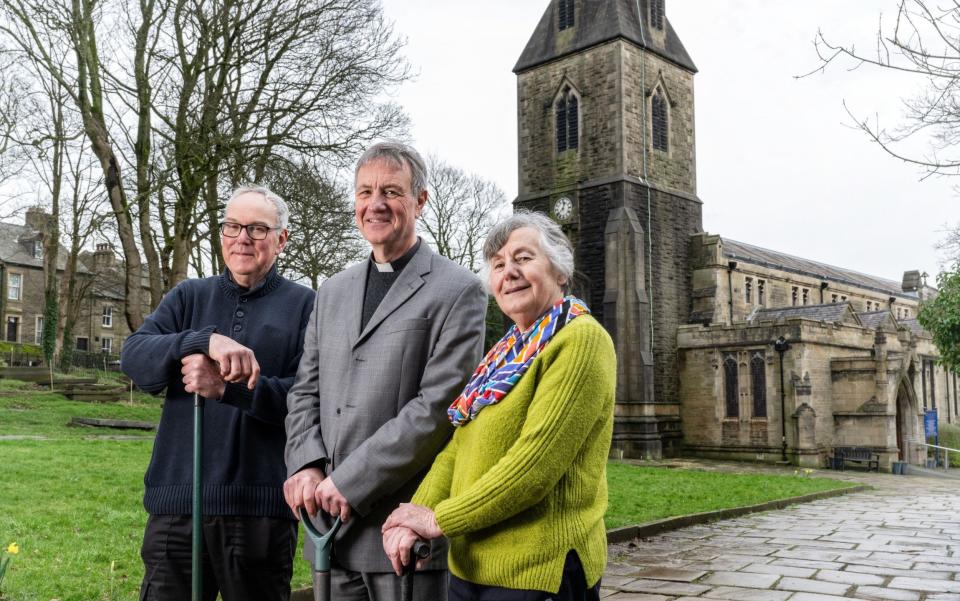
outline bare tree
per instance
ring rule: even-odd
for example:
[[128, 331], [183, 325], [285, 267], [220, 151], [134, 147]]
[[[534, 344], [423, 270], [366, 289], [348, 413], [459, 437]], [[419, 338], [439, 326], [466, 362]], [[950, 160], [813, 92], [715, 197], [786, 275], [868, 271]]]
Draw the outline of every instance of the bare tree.
[[323, 157], [328, 163], [344, 161], [371, 139], [403, 130], [406, 118], [395, 105], [377, 103], [377, 98], [388, 88], [408, 78], [407, 64], [398, 56], [403, 44], [395, 37], [376, 0], [308, 0], [202, 3], [179, 0], [173, 6], [171, 45], [157, 49], [157, 60], [168, 60], [171, 71], [177, 74], [157, 96], [156, 109], [164, 126], [160, 131], [169, 147], [173, 174], [171, 203], [161, 215], [165, 247], [160, 255], [170, 257], [170, 284], [182, 279], [201, 230], [205, 230], [215, 271], [222, 269], [217, 228], [222, 198], [228, 189], [248, 180], [262, 180], [268, 164], [278, 155], [293, 160], [313, 160]]
[[267, 167], [264, 182], [287, 201], [290, 209], [290, 236], [280, 262], [280, 268], [293, 279], [307, 282], [316, 289], [323, 280], [340, 271], [349, 264], [362, 258], [366, 247], [360, 239], [354, 223], [351, 187], [324, 172], [319, 166], [303, 163], [292, 165], [277, 160]]
[[16, 51], [41, 69], [35, 74], [39, 78], [51, 77], [56, 80], [67, 94], [78, 111], [92, 151], [99, 161], [104, 183], [116, 222], [117, 235], [123, 251], [125, 266], [125, 316], [131, 330], [139, 328], [143, 320], [141, 269], [142, 263], [127, 195], [122, 183], [121, 168], [116, 141], [109, 128], [104, 83], [104, 68], [98, 31], [103, 14], [101, 0], [0, 0], [4, 18], [0, 23], [0, 32]]
[[[923, 90], [915, 96], [903, 99], [904, 114], [901, 121], [891, 129], [881, 126], [878, 117], [873, 120], [855, 115], [850, 108], [846, 107], [857, 127], [891, 156], [922, 168], [930, 175], [960, 175], [960, 153], [956, 149], [960, 136], [960, 22], [960, 2], [955, 1], [939, 4], [924, 0], [900, 0], [895, 18], [884, 22], [881, 15], [876, 36], [876, 45], [865, 52], [855, 46], [830, 41], [821, 30], [814, 41], [821, 64], [813, 73], [819, 72], [836, 63], [846, 65], [850, 70], [871, 67], [917, 76]], [[923, 142], [925, 150], [917, 151], [917, 141]]]
[[418, 223], [422, 233], [434, 246], [438, 253], [474, 271], [479, 271], [483, 243], [490, 228], [507, 203], [504, 192], [492, 181], [447, 164], [435, 156], [428, 158], [429, 168], [429, 200]]

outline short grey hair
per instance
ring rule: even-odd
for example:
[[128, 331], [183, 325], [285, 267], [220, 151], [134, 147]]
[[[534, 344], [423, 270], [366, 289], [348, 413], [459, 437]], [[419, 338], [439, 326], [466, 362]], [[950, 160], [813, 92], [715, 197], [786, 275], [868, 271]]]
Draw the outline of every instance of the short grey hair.
[[557, 223], [542, 213], [527, 211], [518, 211], [505, 220], [498, 223], [490, 230], [483, 247], [484, 266], [482, 272], [484, 284], [489, 288], [489, 263], [505, 244], [515, 230], [523, 228], [531, 228], [539, 233], [541, 248], [555, 272], [565, 278], [564, 292], [569, 292], [575, 270], [572, 244]]
[[289, 207], [282, 197], [272, 191], [264, 186], [252, 184], [240, 186], [234, 190], [226, 204], [226, 207], [238, 197], [244, 194], [250, 193], [254, 193], [262, 195], [264, 199], [274, 205], [276, 209], [279, 227], [282, 229], [287, 229], [289, 218]]
[[422, 191], [427, 189], [428, 170], [422, 157], [414, 148], [400, 142], [388, 141], [377, 143], [367, 149], [359, 159], [355, 171], [355, 182], [361, 168], [377, 160], [384, 160], [402, 170], [405, 164], [409, 169], [411, 174], [411, 192], [414, 197], [419, 197]]

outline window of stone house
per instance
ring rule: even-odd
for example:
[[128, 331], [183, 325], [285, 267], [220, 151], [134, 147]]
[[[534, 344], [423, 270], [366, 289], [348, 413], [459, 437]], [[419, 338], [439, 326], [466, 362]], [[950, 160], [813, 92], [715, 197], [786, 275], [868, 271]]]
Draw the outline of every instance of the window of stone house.
[[42, 344], [43, 332], [43, 316], [36, 316], [35, 321], [35, 344], [40, 345]]
[[728, 418], [735, 418], [739, 417], [739, 393], [738, 370], [738, 363], [734, 353], [725, 353], [723, 362], [724, 380], [725, 402], [725, 416]]
[[104, 306], [102, 310], [102, 327], [112, 328], [112, 306]]
[[575, 23], [575, 4], [574, 0], [559, 0], [558, 21], [558, 27], [560, 31], [573, 27]]
[[872, 310], [872, 303], [871, 301], [867, 301], [866, 304], [866, 311], [869, 312]]
[[927, 377], [926, 360], [924, 359], [921, 363], [921, 379], [922, 399], [923, 409], [927, 410], [928, 405], [927, 394]]
[[654, 93], [651, 101], [652, 129], [652, 138], [653, 148], [660, 151], [667, 152], [669, 143], [669, 118], [666, 98], [661, 87], [657, 87]]
[[841, 295], [841, 302], [846, 302], [848, 297], [845, 295]]
[[81, 351], [88, 351], [89, 347], [89, 339], [86, 337], [76, 337], [76, 350]]
[[809, 289], [807, 288], [803, 288], [802, 291], [802, 304], [806, 306], [809, 302]]
[[6, 341], [11, 342], [19, 342], [19, 334], [20, 318], [17, 316], [7, 316]]
[[753, 418], [767, 418], [766, 393], [766, 367], [765, 352], [762, 350], [751, 352], [750, 368], [751, 378], [751, 389], [753, 405]]
[[34, 240], [33, 243], [32, 254], [34, 258], [39, 259], [43, 259], [43, 245], [42, 240]]
[[664, 26], [664, 12], [665, 14], [664, 0], [649, 0], [650, 4], [650, 18], [651, 26], [659, 30], [663, 30]]
[[112, 353], [113, 347], [113, 337], [101, 337], [101, 352], [106, 353]]
[[558, 153], [568, 150], [578, 150], [579, 124], [579, 101], [576, 95], [570, 87], [565, 86], [555, 105], [555, 120], [556, 148]]
[[955, 372], [952, 375], [953, 390], [954, 402], [954, 414], [955, 420], [960, 414], [960, 400], [958, 400], [958, 394], [957, 377]]
[[752, 278], [746, 276], [744, 286], [744, 294], [746, 303], [752, 303]]
[[792, 297], [791, 295], [792, 306], [798, 306], [799, 291], [798, 287], [794, 286], [793, 288], [792, 286]]
[[839, 296], [836, 294], [831, 294], [831, 303], [837, 303], [839, 299]]
[[910, 316], [910, 314], [909, 309], [904, 308], [903, 311], [903, 317], [905, 318], [909, 318]]
[[8, 300], [20, 300], [22, 291], [22, 274], [10, 273], [8, 277]]
[[765, 304], [765, 280], [759, 279], [757, 281], [757, 300], [759, 305], [764, 306]]

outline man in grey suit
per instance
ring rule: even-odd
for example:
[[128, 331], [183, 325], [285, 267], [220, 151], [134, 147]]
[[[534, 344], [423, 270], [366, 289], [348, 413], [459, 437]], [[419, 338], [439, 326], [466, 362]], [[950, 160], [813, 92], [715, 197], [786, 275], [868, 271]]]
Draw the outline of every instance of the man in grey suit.
[[[383, 550], [380, 529], [388, 514], [400, 503], [408, 500], [452, 431], [445, 411], [460, 391], [481, 357], [486, 299], [478, 277], [434, 252], [416, 234], [416, 222], [427, 200], [425, 164], [415, 149], [396, 143], [380, 143], [367, 150], [359, 160], [355, 176], [355, 217], [358, 228], [373, 248], [369, 259], [330, 278], [318, 289], [315, 307], [306, 331], [303, 354], [294, 384], [288, 396], [285, 499], [292, 510], [302, 505], [328, 528], [328, 514], [341, 516], [346, 524], [334, 547], [333, 598], [343, 601], [378, 601], [399, 598], [399, 583]], [[446, 599], [446, 545], [436, 540], [431, 557], [415, 578], [415, 597], [424, 600]]]

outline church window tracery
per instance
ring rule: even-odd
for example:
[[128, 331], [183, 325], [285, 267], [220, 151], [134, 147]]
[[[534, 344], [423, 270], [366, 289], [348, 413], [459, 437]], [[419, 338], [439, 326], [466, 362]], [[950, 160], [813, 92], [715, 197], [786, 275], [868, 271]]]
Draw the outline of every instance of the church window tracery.
[[802, 304], [806, 306], [809, 302], [809, 289], [807, 288], [803, 288], [802, 291]]
[[751, 384], [751, 388], [753, 404], [753, 418], [767, 418], [766, 395], [766, 363], [764, 350], [752, 352], [750, 362]]
[[752, 288], [753, 284], [752, 282], [752, 278], [748, 277], [745, 280], [744, 288], [745, 298], [745, 303], [752, 303]]
[[757, 279], [757, 301], [760, 306], [765, 306], [765, 280], [761, 279]]
[[556, 148], [558, 153], [568, 150], [578, 150], [579, 124], [579, 99], [569, 86], [565, 86], [555, 105], [555, 118]]
[[559, 0], [558, 21], [558, 26], [560, 31], [573, 27], [575, 23], [575, 13], [574, 0]]
[[723, 364], [724, 378], [725, 400], [725, 416], [728, 418], [735, 418], [739, 417], [739, 393], [738, 370], [738, 363], [735, 354], [731, 353], [725, 353]]
[[668, 113], [667, 100], [663, 91], [662, 87], [658, 86], [652, 97], [651, 104], [653, 148], [664, 152], [668, 151], [669, 137], [669, 117]]

